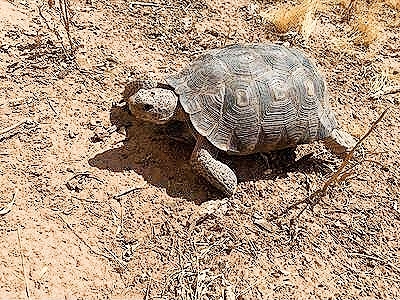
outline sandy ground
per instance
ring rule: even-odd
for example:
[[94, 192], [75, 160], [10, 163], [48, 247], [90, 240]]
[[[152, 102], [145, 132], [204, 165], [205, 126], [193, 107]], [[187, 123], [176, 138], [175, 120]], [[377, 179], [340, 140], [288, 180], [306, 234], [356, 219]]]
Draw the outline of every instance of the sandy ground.
[[[73, 53], [60, 16], [58, 3], [40, 3], [33, 0], [0, 1], [0, 209], [0, 292], [1, 299], [261, 299], [395, 299], [400, 297], [400, 223], [400, 141], [399, 93], [372, 98], [372, 94], [388, 87], [399, 85], [400, 62], [399, 11], [387, 4], [381, 4], [375, 19], [383, 28], [370, 44], [362, 43], [362, 33], [355, 31], [352, 7], [330, 2], [314, 12], [311, 32], [301, 34], [292, 29], [282, 35], [264, 16], [285, 4], [280, 1], [169, 1], [164, 4], [143, 5], [120, 1], [101, 1], [71, 2], [69, 30], [74, 49]], [[342, 127], [360, 139], [385, 108], [390, 110], [364, 143], [363, 157], [349, 164], [339, 183], [328, 188], [327, 194], [314, 204], [303, 201], [324, 184], [342, 162], [317, 143], [298, 147], [298, 158], [313, 152], [313, 158], [304, 158], [294, 167], [279, 176], [269, 176], [261, 158], [256, 155], [242, 158], [223, 156], [223, 160], [236, 170], [240, 182], [237, 194], [226, 199], [190, 170], [189, 159], [194, 144], [170, 139], [164, 129], [134, 120], [120, 103], [125, 83], [146, 75], [158, 77], [178, 71], [203, 51], [234, 43], [267, 41], [287, 43], [300, 49], [312, 57], [327, 80], [332, 106]]]

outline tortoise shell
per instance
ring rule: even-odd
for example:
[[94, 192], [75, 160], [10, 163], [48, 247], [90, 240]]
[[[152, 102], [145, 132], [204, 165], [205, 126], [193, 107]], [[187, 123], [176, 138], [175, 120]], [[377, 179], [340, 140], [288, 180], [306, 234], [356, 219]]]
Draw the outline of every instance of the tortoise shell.
[[166, 78], [167, 83], [172, 86], [179, 97], [181, 105], [190, 118], [192, 125], [197, 132], [208, 139], [212, 144], [221, 150], [234, 154], [247, 154], [260, 151], [266, 152], [278, 150], [314, 141], [328, 137], [333, 129], [337, 127], [337, 123], [327, 100], [326, 84], [313, 63], [298, 50], [274, 44], [252, 44], [248, 45], [234, 45], [210, 51], [196, 59], [193, 63], [178, 74]]

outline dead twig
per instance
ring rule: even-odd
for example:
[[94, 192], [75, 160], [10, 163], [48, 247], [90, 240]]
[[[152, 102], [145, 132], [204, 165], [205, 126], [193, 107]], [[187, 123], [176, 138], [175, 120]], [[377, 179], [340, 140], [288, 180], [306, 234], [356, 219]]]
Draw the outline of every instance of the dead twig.
[[92, 175], [88, 172], [83, 172], [81, 173], [77, 173], [72, 176], [66, 183], [67, 188], [70, 190], [74, 191], [79, 192], [82, 190], [83, 190], [83, 184], [86, 183], [87, 179], [94, 179], [103, 185], [104, 181]]
[[124, 269], [126, 269], [127, 268], [125, 264], [118, 259], [118, 258], [113, 252], [106, 248], [103, 248], [111, 254], [111, 256], [109, 256], [104, 253], [102, 253], [93, 249], [88, 243], [75, 232], [70, 224], [64, 219], [62, 215], [58, 214], [59, 217], [66, 225], [72, 232], [85, 246], [89, 248], [89, 250], [95, 254], [103, 257], [118, 264], [118, 265]]
[[133, 192], [137, 190], [146, 188], [147, 186], [147, 184], [143, 184], [142, 186], [137, 187], [133, 187], [118, 194], [113, 196], [114, 199], [117, 200], [123, 196], [129, 193]]
[[15, 203], [16, 196], [18, 191], [18, 189], [15, 189], [14, 195], [13, 196], [11, 202], [7, 203], [4, 207], [0, 208], [0, 216], [2, 216], [10, 212], [12, 208], [12, 207]]
[[328, 188], [331, 185], [337, 182], [339, 177], [344, 169], [346, 167], [353, 156], [356, 150], [372, 132], [383, 118], [387, 112], [389, 108], [386, 108], [381, 114], [377, 120], [373, 122], [371, 126], [367, 132], [356, 144], [346, 156], [342, 163], [338, 169], [325, 183], [322, 189], [321, 188], [322, 196], [325, 196]]
[[85, 199], [74, 196], [71, 196], [71, 198], [77, 199], [77, 200], [85, 202], [94, 203], [98, 203], [101, 201], [95, 200]]
[[70, 46], [71, 53], [74, 55], [76, 48], [71, 37], [70, 30], [70, 23], [71, 25], [70, 18], [71, 12], [69, 0], [59, 0], [59, 11], [61, 22], [63, 25], [65, 29]]
[[43, 5], [39, 6], [38, 7], [38, 13], [39, 15], [43, 20], [47, 28], [50, 32], [53, 32], [59, 41], [65, 57], [70, 57], [64, 45], [63, 40], [60, 34], [55, 28], [53, 30], [50, 26], [49, 23], [45, 17], [42, 11], [42, 9]]
[[355, 6], [354, 3], [355, 5], [356, 0], [351, 0], [347, 7], [344, 10], [343, 14], [342, 21], [348, 22], [350, 21], [350, 17], [353, 15], [353, 11]]
[[84, 178], [94, 179], [101, 183], [104, 183], [104, 181], [92, 175], [88, 172], [80, 172], [82, 173], [77, 173], [72, 176], [68, 181], [75, 180], [73, 179], [79, 178], [77, 179]]
[[240, 292], [239, 292], [237, 296], [239, 299], [239, 297], [244, 295], [248, 293], [250, 291], [255, 287], [257, 286], [264, 281], [265, 281], [265, 278], [261, 278], [257, 280], [252, 284], [248, 284], [247, 288], [246, 288]]
[[400, 85], [398, 86], [392, 86], [386, 87], [379, 91], [375, 93], [370, 96], [371, 98], [376, 99], [384, 95], [391, 94], [399, 93], [400, 91]]
[[20, 228], [18, 225], [17, 229], [18, 241], [20, 253], [21, 261], [23, 272], [25, 286], [25, 290], [27, 298], [28, 299], [30, 299], [30, 294], [28, 286], [28, 281], [25, 268], [24, 260], [24, 256], [22, 250], [21, 237]]
[[355, 252], [356, 253], [349, 253], [349, 255], [354, 256], [360, 257], [372, 260], [378, 261], [385, 264], [386, 265], [390, 267], [395, 271], [399, 273], [400, 273], [400, 269], [398, 267], [391, 263], [381, 258], [376, 256], [359, 253]]
[[122, 261], [118, 258], [116, 254], [107, 248], [105, 247], [103, 248], [113, 257], [114, 261], [116, 261], [118, 265], [124, 269], [125, 270], [127, 269], [127, 265]]
[[300, 216], [309, 206], [313, 207], [318, 204], [321, 200], [327, 193], [329, 187], [339, 182], [345, 168], [349, 163], [355, 152], [358, 148], [364, 141], [372, 132], [383, 118], [387, 112], [389, 108], [386, 108], [381, 114], [376, 121], [373, 122], [368, 131], [364, 135], [356, 144], [346, 156], [341, 164], [337, 170], [333, 174], [324, 184], [322, 188], [317, 190], [307, 197], [306, 198], [295, 203], [286, 208], [283, 212], [278, 214], [269, 220], [273, 220], [287, 214], [291, 210], [298, 207], [300, 205], [306, 203], [307, 205], [303, 207], [299, 213], [296, 218], [300, 217]]
[[137, 6], [152, 6], [159, 7], [160, 5], [160, 4], [152, 2], [144, 2], [138, 1], [134, 1], [129, 3], [129, 7], [132, 7], [136, 5]]
[[97, 255], [102, 256], [110, 260], [114, 260], [113, 257], [111, 257], [94, 249], [82, 238], [76, 233], [70, 224], [66, 221], [62, 215], [58, 214], [59, 217], [72, 232], [85, 246], [89, 248], [90, 251]]
[[146, 288], [146, 292], [144, 300], [146, 300], [150, 299], [149, 297], [151, 285], [152, 283], [152, 278], [150, 277], [149, 281]]
[[[182, 9], [185, 11], [192, 10], [194, 11], [195, 9], [194, 8], [190, 8], [191, 4], [185, 7], [173, 5], [169, 5], [161, 3], [149, 2], [135, 1], [131, 1], [133, 2], [129, 2], [128, 5], [129, 9], [133, 9], [135, 5], [136, 6], [151, 7], [160, 8], [177, 9], [181, 10]], [[100, 1], [103, 3], [108, 6], [110, 5], [104, 1]]]
[[28, 124], [32, 124], [35, 122], [32, 119], [28, 118], [27, 118], [11, 126], [4, 129], [0, 130], [0, 135], [6, 134], [7, 133], [21, 126], [21, 125]]
[[48, 99], [47, 98], [47, 102], [52, 111], [54, 112], [55, 116], [59, 115], [58, 114], [54, 107], [53, 106], [50, 100]]

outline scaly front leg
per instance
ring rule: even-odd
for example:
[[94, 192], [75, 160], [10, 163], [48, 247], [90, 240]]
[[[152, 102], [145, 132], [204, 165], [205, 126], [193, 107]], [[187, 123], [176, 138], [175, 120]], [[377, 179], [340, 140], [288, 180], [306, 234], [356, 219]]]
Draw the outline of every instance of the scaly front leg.
[[198, 136], [196, 145], [191, 157], [191, 162], [192, 168], [208, 181], [215, 187], [223, 192], [227, 195], [230, 196], [234, 194], [237, 188], [237, 178], [234, 172], [225, 164], [217, 160], [218, 149], [213, 146], [207, 139], [201, 136]]

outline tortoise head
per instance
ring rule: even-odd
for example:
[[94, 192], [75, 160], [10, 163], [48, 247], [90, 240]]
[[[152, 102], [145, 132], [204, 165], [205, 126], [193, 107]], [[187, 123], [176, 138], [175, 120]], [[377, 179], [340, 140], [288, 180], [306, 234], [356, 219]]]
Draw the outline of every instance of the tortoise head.
[[172, 91], [167, 89], [159, 88], [153, 88], [151, 89], [139, 89], [137, 93], [128, 98], [127, 102], [129, 109], [134, 116], [142, 120], [151, 122], [157, 124], [163, 124], [169, 121], [174, 115], [177, 106], [178, 100], [178, 96]]

